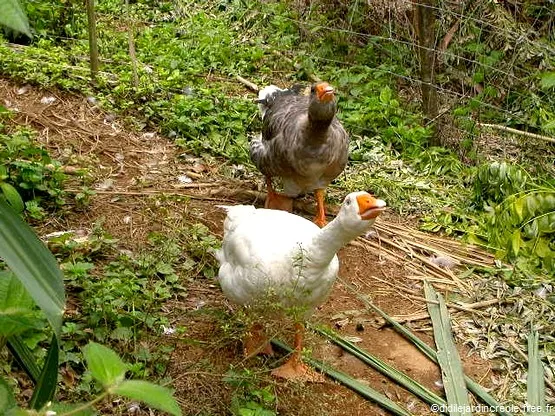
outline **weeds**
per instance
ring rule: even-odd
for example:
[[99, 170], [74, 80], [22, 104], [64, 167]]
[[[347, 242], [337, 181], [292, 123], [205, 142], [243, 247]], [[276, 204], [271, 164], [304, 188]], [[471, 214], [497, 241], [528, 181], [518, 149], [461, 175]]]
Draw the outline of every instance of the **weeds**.
[[227, 373], [223, 381], [232, 386], [234, 390], [231, 401], [231, 411], [234, 416], [274, 416], [278, 414], [275, 409], [276, 401], [276, 397], [271, 385], [260, 387], [260, 382], [256, 376], [251, 370], [245, 369], [238, 371], [231, 369]]
[[44, 219], [46, 208], [60, 208], [65, 202], [66, 195], [63, 190], [64, 183], [66, 176], [60, 168], [60, 164], [51, 158], [46, 150], [35, 141], [31, 131], [20, 128], [12, 132], [0, 131], [0, 159], [2, 163], [0, 167], [0, 195], [4, 197], [10, 205], [20, 212], [25, 210], [28, 215], [35, 219]]
[[187, 270], [194, 276], [208, 278], [212, 278], [216, 277], [218, 265], [213, 253], [220, 245], [219, 241], [203, 223], [196, 223], [187, 227], [183, 232], [184, 235], [181, 238], [186, 254], [184, 265], [185, 270]]
[[[98, 227], [87, 237], [76, 237], [70, 233], [52, 238], [48, 243], [61, 263], [66, 289], [73, 304], [62, 328], [60, 364], [75, 376], [83, 367], [82, 347], [91, 340], [118, 346], [118, 350], [129, 355], [132, 359], [131, 372], [138, 377], [160, 376], [165, 373], [168, 358], [172, 348], [164, 345], [154, 348], [138, 341], [163, 333], [163, 326], [170, 327], [167, 319], [160, 314], [160, 304], [185, 292], [174, 267], [179, 267], [181, 251], [175, 240], [164, 238], [156, 234], [150, 235], [148, 251], [138, 254], [118, 254], [117, 242]], [[50, 336], [49, 331], [35, 331], [25, 333], [24, 338], [27, 345], [39, 357], [45, 353], [41, 346]], [[75, 395], [92, 393], [91, 386], [92, 380], [84, 375], [80, 383], [66, 392]], [[103, 258], [111, 258], [109, 262], [99, 260]]]

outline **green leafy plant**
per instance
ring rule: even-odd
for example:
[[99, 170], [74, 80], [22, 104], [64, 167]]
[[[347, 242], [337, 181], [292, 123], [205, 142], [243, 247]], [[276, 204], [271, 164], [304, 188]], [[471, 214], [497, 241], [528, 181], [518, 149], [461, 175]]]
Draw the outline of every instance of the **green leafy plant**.
[[0, 198], [10, 206], [15, 211], [19, 213], [23, 212], [25, 206], [23, 201], [18, 191], [9, 183], [4, 181], [8, 178], [7, 171], [5, 166], [0, 166], [0, 189], [2, 193], [0, 194]]
[[369, 69], [365, 67], [355, 66], [346, 70], [334, 71], [334, 75], [341, 92], [339, 103], [341, 120], [352, 134], [370, 137], [379, 136], [382, 142], [390, 144], [403, 153], [412, 154], [426, 147], [431, 133], [429, 129], [422, 127], [421, 122], [417, 116], [404, 108], [394, 92], [387, 84], [388, 76], [378, 69]]
[[494, 163], [484, 164], [478, 168], [474, 182], [474, 193], [473, 198], [476, 203], [490, 202], [499, 203], [509, 196], [515, 194], [524, 190], [528, 179], [528, 176], [522, 168], [505, 162], [492, 162]]
[[[71, 232], [50, 239], [50, 246], [60, 260], [68, 293], [79, 303], [79, 312], [66, 319], [61, 347], [62, 351], [62, 362], [77, 370], [81, 367], [83, 359], [80, 348], [89, 340], [118, 345], [120, 351], [127, 354], [133, 362], [131, 370], [135, 375], [143, 377], [153, 374], [161, 375], [165, 372], [171, 347], [160, 346], [154, 349], [142, 344], [138, 347], [136, 341], [152, 334], [160, 335], [163, 326], [169, 327], [167, 320], [160, 312], [160, 304], [186, 289], [181, 286], [176, 267], [180, 267], [181, 250], [176, 241], [168, 236], [154, 233], [149, 237], [148, 249], [135, 255], [131, 253], [117, 254], [117, 242], [98, 225], [94, 232], [85, 238], [75, 239]], [[78, 388], [87, 393], [92, 387], [83, 383]], [[110, 256], [111, 261], [98, 261]]]
[[175, 101], [171, 107], [171, 114], [168, 114], [167, 121], [164, 125], [164, 129], [177, 135], [176, 143], [185, 149], [193, 151], [198, 154], [207, 153], [226, 157], [233, 162], [245, 163], [248, 159], [247, 148], [247, 134], [254, 119], [250, 114], [255, 114], [255, 109], [253, 104], [243, 100], [232, 99], [221, 96], [205, 97], [209, 91], [200, 90], [193, 93], [200, 96], [176, 96]]
[[[1, 325], [0, 340], [7, 339], [11, 351], [36, 385], [30, 403], [31, 411], [25, 411], [16, 407], [9, 388], [3, 380], [0, 384], [0, 396], [7, 398], [2, 401], [2, 414], [45, 414], [58, 406], [49, 404], [53, 398], [57, 383], [59, 344], [61, 338], [62, 316], [65, 300], [64, 288], [61, 273], [53, 256], [36, 236], [30, 227], [15, 213], [4, 202], [0, 201], [0, 256], [9, 268], [9, 271], [0, 271], [0, 319]], [[114, 352], [93, 342], [85, 350], [85, 357], [88, 362], [91, 375], [103, 385], [105, 393], [86, 405], [76, 405], [67, 414], [78, 414], [110, 394], [116, 394], [142, 401], [175, 415], [181, 415], [179, 407], [166, 389], [146, 382], [124, 380], [127, 368]], [[51, 325], [54, 334], [41, 370], [28, 347], [22, 341], [19, 335], [25, 332], [36, 328], [39, 319], [35, 314], [32, 300], [38, 305]]]
[[216, 276], [218, 265], [213, 255], [214, 250], [220, 247], [220, 241], [211, 233], [207, 226], [201, 223], [195, 223], [185, 230], [186, 234], [183, 238], [184, 247], [186, 248], [187, 256], [185, 263], [186, 268], [193, 271], [196, 274], [203, 277], [212, 278]]
[[63, 186], [66, 176], [61, 169], [59, 163], [51, 159], [47, 151], [35, 142], [31, 132], [25, 129], [18, 129], [9, 134], [0, 133], [0, 160], [4, 161], [0, 168], [0, 196], [17, 211], [22, 212], [26, 207], [28, 214], [35, 218], [43, 218], [45, 209], [48, 205], [61, 206], [65, 201], [65, 194], [63, 190]]
[[161, 410], [173, 415], [181, 415], [181, 411], [170, 391], [165, 388], [146, 381], [136, 380], [126, 380], [125, 375], [128, 367], [118, 356], [114, 351], [97, 343], [91, 342], [84, 349], [84, 354], [88, 369], [93, 377], [102, 387], [103, 392], [90, 402], [81, 404], [55, 403], [49, 402], [34, 410], [25, 410], [17, 406], [7, 383], [0, 378], [0, 396], [7, 398], [3, 402], [0, 411], [7, 416], [26, 415], [33, 416], [55, 414], [62, 416], [93, 414], [91, 410], [96, 403], [100, 403], [109, 396], [120, 396], [144, 402], [150, 406]]
[[490, 241], [501, 249], [500, 255], [515, 262], [519, 268], [531, 271], [536, 269], [551, 270], [555, 267], [555, 190], [551, 188], [536, 188], [526, 192], [520, 192], [509, 196], [500, 204], [495, 209], [489, 218], [487, 225], [490, 231], [489, 235]]
[[276, 397], [272, 390], [272, 386], [258, 387], [256, 377], [250, 370], [246, 369], [239, 371], [231, 369], [227, 373], [224, 379], [225, 382], [232, 386], [234, 390], [231, 402], [231, 411], [234, 416], [276, 416], [277, 412], [271, 408], [275, 407]]

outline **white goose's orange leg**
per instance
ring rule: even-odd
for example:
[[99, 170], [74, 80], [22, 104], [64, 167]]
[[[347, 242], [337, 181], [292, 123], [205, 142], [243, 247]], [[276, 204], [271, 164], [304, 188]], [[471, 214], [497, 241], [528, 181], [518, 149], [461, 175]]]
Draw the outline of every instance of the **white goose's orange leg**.
[[274, 376], [290, 380], [314, 382], [318, 382], [320, 383], [325, 381], [325, 377], [302, 362], [301, 356], [304, 330], [304, 326], [297, 322], [295, 325], [296, 332], [295, 333], [295, 341], [294, 350], [290, 358], [282, 365], [272, 370], [271, 374]]
[[259, 323], [254, 323], [249, 330], [245, 336], [244, 343], [244, 351], [245, 357], [249, 358], [256, 355], [261, 354], [272, 356], [275, 354], [268, 338], [265, 334], [263, 325]]
[[266, 179], [267, 191], [267, 195], [264, 207], [268, 209], [272, 209], [281, 210], [289, 212], [292, 212], [293, 206], [293, 199], [285, 195], [277, 193], [273, 188], [271, 176], [267, 176]]
[[325, 195], [325, 189], [315, 189], [315, 197], [317, 205], [317, 211], [316, 215], [313, 222], [321, 228], [324, 227], [327, 223], [325, 211], [324, 199]]

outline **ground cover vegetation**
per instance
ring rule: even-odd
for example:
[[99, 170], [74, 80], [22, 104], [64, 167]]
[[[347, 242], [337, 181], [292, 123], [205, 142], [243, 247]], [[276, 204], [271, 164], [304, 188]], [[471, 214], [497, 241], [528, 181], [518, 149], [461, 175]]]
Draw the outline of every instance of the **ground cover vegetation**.
[[[443, 148], [429, 145], [435, 126], [426, 124], [420, 110], [417, 81], [419, 73], [409, 14], [410, 4], [398, 0], [389, 6], [359, 2], [317, 1], [310, 3], [243, 0], [160, 2], [142, 0], [126, 3], [113, 0], [98, 1], [96, 13], [102, 68], [91, 83], [88, 64], [87, 17], [80, 2], [69, 0], [59, 3], [44, 0], [23, 2], [33, 31], [33, 40], [5, 31], [0, 46], [0, 75], [17, 81], [82, 94], [105, 111], [123, 118], [130, 127], [142, 131], [158, 131], [174, 142], [184, 154], [224, 163], [234, 172], [254, 171], [248, 159], [248, 140], [261, 129], [254, 97], [236, 77], [243, 77], [258, 85], [308, 83], [316, 76], [338, 87], [340, 118], [352, 136], [349, 170], [332, 187], [330, 199], [340, 199], [348, 190], [369, 189], [380, 195], [398, 213], [417, 219], [422, 230], [449, 235], [486, 248], [498, 257], [500, 268], [484, 270], [484, 276], [498, 276], [509, 286], [534, 290], [552, 285], [555, 262], [555, 176], [553, 144], [541, 138], [555, 138], [555, 13], [548, 2], [524, 2], [521, 8], [489, 2], [470, 2], [460, 11], [444, 5], [436, 26], [443, 35], [456, 25], [458, 34], [445, 37], [438, 56], [437, 82], [441, 99]], [[140, 250], [131, 249], [107, 233], [100, 221], [90, 233], [81, 236], [80, 231], [48, 236], [48, 245], [62, 267], [70, 311], [61, 329], [60, 360], [64, 371], [61, 395], [69, 401], [89, 400], [100, 391], [86, 365], [82, 349], [90, 340], [112, 346], [129, 361], [132, 376], [164, 380], [173, 347], [155, 340], [169, 329], [185, 334], [187, 327], [174, 328], [159, 306], [187, 291], [182, 276], [192, 279], [212, 279], [218, 267], [209, 253], [218, 246], [218, 240], [204, 224], [186, 225], [169, 234], [151, 233]], [[68, 170], [34, 139], [34, 132], [11, 124], [12, 112], [0, 102], [0, 197], [35, 226], [85, 210], [95, 193], [90, 186], [94, 179], [86, 169]], [[272, 415], [276, 394], [247, 370], [231, 370], [225, 379], [232, 390], [232, 412], [241, 415]], [[29, 318], [30, 328], [20, 335], [39, 362], [45, 360], [52, 331], [40, 331], [45, 319], [35, 310]], [[489, 129], [480, 124], [503, 126], [533, 134], [526, 136]], [[134, 37], [135, 58], [129, 55], [129, 36]], [[554, 340], [543, 338], [543, 346], [552, 352]], [[13, 366], [7, 362], [0, 370], [7, 375]], [[17, 395], [25, 394], [18, 383], [12, 383]], [[378, 23], [388, 16], [388, 28]]]

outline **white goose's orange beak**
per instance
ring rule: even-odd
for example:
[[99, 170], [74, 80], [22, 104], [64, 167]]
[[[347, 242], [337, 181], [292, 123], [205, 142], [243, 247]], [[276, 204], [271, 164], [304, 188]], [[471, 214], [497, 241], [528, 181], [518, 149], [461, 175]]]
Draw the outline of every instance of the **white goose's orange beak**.
[[359, 216], [364, 220], [376, 219], [384, 210], [385, 212], [386, 202], [380, 199], [377, 199], [366, 193], [356, 197], [359, 208]]
[[315, 88], [318, 99], [322, 102], [329, 102], [333, 100], [335, 96], [335, 93], [334, 88], [327, 83], [326, 82], [322, 82], [317, 84]]

